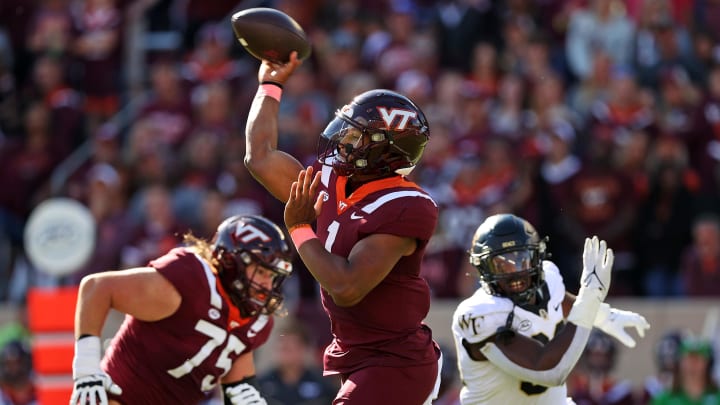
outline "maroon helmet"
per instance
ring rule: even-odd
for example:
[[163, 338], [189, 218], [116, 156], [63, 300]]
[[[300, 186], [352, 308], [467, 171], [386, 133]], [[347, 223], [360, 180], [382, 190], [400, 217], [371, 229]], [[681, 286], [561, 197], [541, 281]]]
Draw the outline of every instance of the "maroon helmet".
[[[292, 272], [292, 252], [284, 232], [274, 223], [260, 216], [254, 215], [238, 216], [228, 218], [220, 224], [212, 244], [214, 257], [219, 261], [219, 276], [221, 283], [235, 305], [240, 311], [243, 317], [250, 317], [259, 313], [270, 314], [279, 308], [283, 299], [281, 288], [283, 282]], [[268, 289], [254, 281], [257, 270], [249, 275], [246, 268], [253, 263], [273, 274], [272, 288]]]
[[381, 89], [367, 91], [357, 96], [349, 103], [335, 113], [335, 118], [330, 122], [321, 135], [318, 150], [318, 162], [332, 167], [337, 174], [342, 176], [363, 175], [380, 178], [396, 174], [406, 175], [410, 173], [421, 157], [429, 138], [429, 126], [424, 113], [409, 98], [390, 90]]

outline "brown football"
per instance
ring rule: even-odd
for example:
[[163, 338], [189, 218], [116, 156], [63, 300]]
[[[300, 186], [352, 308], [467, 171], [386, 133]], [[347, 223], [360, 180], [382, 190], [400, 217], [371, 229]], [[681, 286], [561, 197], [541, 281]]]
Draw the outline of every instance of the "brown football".
[[298, 59], [306, 59], [311, 53], [311, 44], [303, 29], [297, 22], [284, 12], [272, 8], [258, 7], [239, 11], [230, 18], [234, 32], [241, 45], [252, 55], [260, 60], [265, 59], [277, 63], [287, 63], [292, 51], [298, 51]]

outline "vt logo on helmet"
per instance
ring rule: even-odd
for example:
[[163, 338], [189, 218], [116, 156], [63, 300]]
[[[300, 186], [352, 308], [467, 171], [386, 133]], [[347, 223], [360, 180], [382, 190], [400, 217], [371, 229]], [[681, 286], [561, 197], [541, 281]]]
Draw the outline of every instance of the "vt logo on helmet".
[[398, 174], [405, 175], [410, 173], [421, 157], [429, 137], [429, 127], [425, 115], [410, 99], [393, 91], [383, 89], [368, 91], [357, 96], [349, 103], [336, 112], [335, 116], [322, 133], [318, 147], [318, 161], [324, 165], [331, 166], [339, 176], [365, 175], [369, 178], [380, 178]]
[[283, 282], [292, 272], [292, 259], [290, 247], [283, 231], [276, 225], [263, 217], [252, 215], [234, 216], [225, 220], [219, 227], [212, 245], [213, 249], [213, 256], [217, 261], [220, 269], [219, 277], [223, 287], [243, 317], [250, 317], [259, 313], [270, 314], [279, 308], [283, 301], [281, 287]]

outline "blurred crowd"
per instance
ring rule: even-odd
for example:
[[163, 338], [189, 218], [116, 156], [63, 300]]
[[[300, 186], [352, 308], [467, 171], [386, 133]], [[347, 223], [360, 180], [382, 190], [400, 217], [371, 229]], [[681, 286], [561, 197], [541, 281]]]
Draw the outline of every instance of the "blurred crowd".
[[[141, 265], [179, 243], [184, 232], [208, 238], [223, 218], [233, 214], [262, 214], [282, 224], [282, 206], [249, 175], [243, 164], [245, 120], [257, 86], [257, 62], [234, 39], [229, 20], [234, 10], [263, 6], [284, 10], [303, 26], [312, 42], [312, 54], [284, 88], [280, 114], [280, 148], [311, 163], [316, 156], [316, 140], [334, 112], [359, 92], [379, 87], [396, 90], [412, 98], [429, 117], [431, 138], [423, 159], [411, 177], [429, 190], [440, 207], [440, 220], [422, 269], [437, 298], [458, 298], [476, 289], [466, 254], [473, 231], [487, 215], [509, 211], [534, 222], [540, 233], [550, 237], [549, 247], [570, 291], [577, 291], [581, 245], [587, 235], [596, 234], [617, 252], [611, 296], [720, 296], [720, 0], [312, 0], [308, 1], [168, 0], [3, 0], [0, 4], [0, 195], [0, 302], [22, 303], [28, 287], [49, 282], [25, 255], [22, 241], [26, 221], [37, 204], [51, 197], [70, 197], [88, 206], [97, 223], [97, 245], [88, 263], [72, 274], [50, 283], [72, 284], [93, 272]], [[288, 285], [287, 306], [327, 331], [319, 306], [316, 282], [301, 269]]]

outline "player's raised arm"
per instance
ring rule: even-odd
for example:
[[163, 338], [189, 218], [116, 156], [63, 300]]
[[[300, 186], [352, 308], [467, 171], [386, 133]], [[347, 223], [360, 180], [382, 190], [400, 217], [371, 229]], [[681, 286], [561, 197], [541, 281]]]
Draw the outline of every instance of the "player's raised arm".
[[250, 109], [246, 129], [246, 146], [245, 165], [256, 180], [260, 182], [271, 194], [283, 202], [287, 201], [291, 183], [297, 179], [297, 175], [303, 167], [297, 159], [283, 151], [277, 150], [278, 140], [278, 115], [283, 86], [293, 72], [302, 62], [297, 57], [297, 53], [293, 51], [289, 62], [282, 64], [263, 60], [258, 73], [259, 87]]

